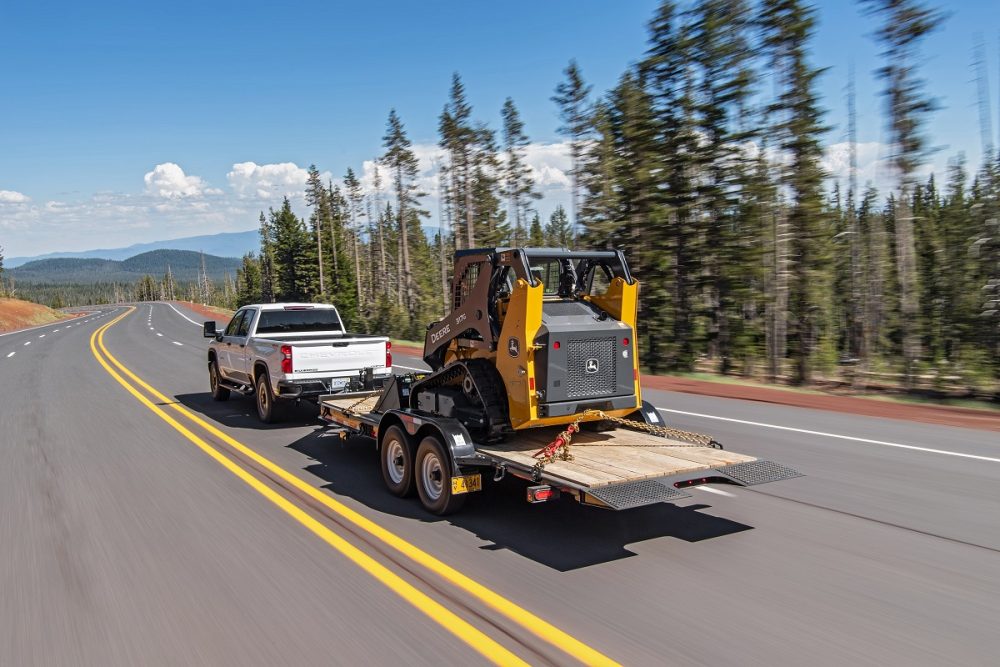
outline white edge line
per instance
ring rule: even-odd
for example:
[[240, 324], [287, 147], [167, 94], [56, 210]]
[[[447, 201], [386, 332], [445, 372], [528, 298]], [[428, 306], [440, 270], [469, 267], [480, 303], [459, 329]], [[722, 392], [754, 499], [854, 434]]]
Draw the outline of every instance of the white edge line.
[[991, 457], [937, 449], [857, 437], [810, 430], [751, 421], [705, 414], [658, 407], [658, 409], [667, 412], [748, 425], [820, 436], [884, 446], [977, 460], [1000, 463], [1000, 458]]
[[408, 370], [412, 370], [424, 372], [430, 372], [429, 369], [413, 367], [399, 364], [393, 363], [393, 368], [400, 368]]
[[173, 309], [175, 312], [188, 321], [197, 326], [203, 326], [185, 315], [180, 311], [172, 304], [168, 302], [161, 302]]

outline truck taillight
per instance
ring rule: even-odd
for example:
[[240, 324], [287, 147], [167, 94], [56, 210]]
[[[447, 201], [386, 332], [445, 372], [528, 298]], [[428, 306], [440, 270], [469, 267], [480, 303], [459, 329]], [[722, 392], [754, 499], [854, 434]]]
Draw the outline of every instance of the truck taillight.
[[391, 368], [392, 364], [391, 343], [387, 340], [385, 350], [385, 368]]
[[283, 373], [293, 373], [293, 366], [292, 347], [288, 345], [282, 345], [280, 351], [283, 357], [281, 361], [281, 369]]

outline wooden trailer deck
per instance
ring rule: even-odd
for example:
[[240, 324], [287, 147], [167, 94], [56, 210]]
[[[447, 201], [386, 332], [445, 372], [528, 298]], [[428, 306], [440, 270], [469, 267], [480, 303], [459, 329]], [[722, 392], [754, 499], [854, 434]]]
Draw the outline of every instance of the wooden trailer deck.
[[[613, 431], [601, 432], [581, 431], [574, 436], [570, 446], [571, 461], [558, 459], [544, 466], [545, 476], [556, 482], [562, 480], [588, 488], [595, 489], [614, 484], [624, 483], [713, 469], [733, 464], [757, 461], [754, 457], [708, 447], [698, 447], [646, 433], [624, 429], [617, 429]], [[524, 429], [506, 442], [485, 446], [476, 445], [477, 451], [494, 458], [523, 466], [533, 466], [537, 461], [532, 455], [550, 443], [563, 428]]]

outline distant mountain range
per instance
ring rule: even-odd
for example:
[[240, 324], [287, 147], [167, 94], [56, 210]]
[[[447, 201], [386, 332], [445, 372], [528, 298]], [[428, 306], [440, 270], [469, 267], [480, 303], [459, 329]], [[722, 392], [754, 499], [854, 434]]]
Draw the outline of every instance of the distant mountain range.
[[93, 258], [109, 260], [125, 260], [149, 251], [166, 249], [202, 252], [219, 257], [241, 257], [248, 252], [259, 252], [259, 235], [257, 229], [244, 232], [226, 233], [197, 236], [138, 244], [123, 248], [109, 249], [100, 249], [76, 252], [57, 252], [31, 257], [9, 257], [4, 259], [4, 269], [13, 269], [32, 261], [56, 258]]
[[[202, 253], [188, 250], [160, 249], [135, 255], [123, 260], [111, 260], [99, 258], [50, 258], [30, 261], [4, 272], [17, 283], [76, 284], [110, 283], [133, 283], [147, 273], [158, 280], [165, 275], [168, 265], [177, 282], [195, 281], [201, 269]], [[221, 281], [227, 272], [235, 278], [236, 271], [241, 265], [241, 259], [211, 255], [206, 253], [204, 257], [207, 275], [214, 281]]]

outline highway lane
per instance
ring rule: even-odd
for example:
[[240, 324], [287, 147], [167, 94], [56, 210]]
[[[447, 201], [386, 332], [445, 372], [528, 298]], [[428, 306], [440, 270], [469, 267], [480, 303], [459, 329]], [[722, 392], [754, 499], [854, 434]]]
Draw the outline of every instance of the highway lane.
[[[324, 436], [310, 409], [299, 409], [292, 424], [263, 428], [256, 424], [247, 398], [216, 404], [208, 398], [200, 329], [165, 306], [145, 306], [107, 333], [108, 348], [137, 373], [294, 474], [591, 645], [628, 664], [800, 663], [834, 664], [849, 659], [864, 663], [987, 664], [1000, 646], [992, 628], [1000, 617], [1000, 557], [988, 548], [996, 544], [996, 464], [674, 414], [676, 425], [712, 432], [735, 450], [769, 457], [801, 468], [809, 477], [750, 490], [720, 487], [727, 495], [698, 490], [689, 502], [616, 515], [564, 503], [528, 507], [517, 483], [501, 483], [474, 497], [461, 515], [444, 520], [426, 516], [415, 502], [391, 498], [382, 490], [374, 455], [361, 443], [343, 443]], [[686, 411], [960, 451], [994, 453], [993, 433], [845, 416], [700, 397], [648, 392], [657, 405]], [[382, 632], [368, 631], [369, 641], [382, 642]]]
[[[396, 594], [331, 554], [331, 549], [291, 521], [140, 406], [108, 377], [88, 349], [88, 337], [106, 318], [71, 329], [72, 336], [47, 337], [27, 353], [4, 360], [0, 420], [5, 445], [0, 452], [0, 665], [58, 664], [360, 664], [452, 663], [469, 658], [469, 649], [436, 625], [401, 608]], [[377, 641], [372, 641], [371, 628], [384, 628]]]

